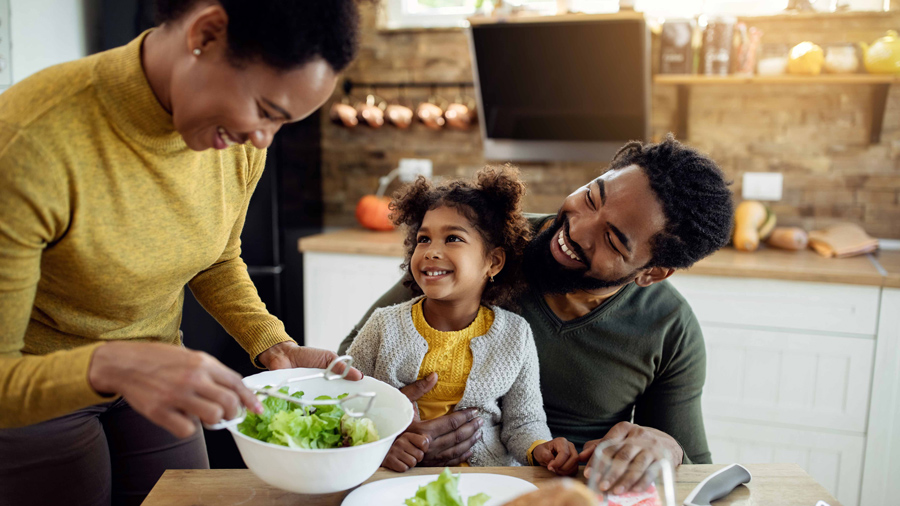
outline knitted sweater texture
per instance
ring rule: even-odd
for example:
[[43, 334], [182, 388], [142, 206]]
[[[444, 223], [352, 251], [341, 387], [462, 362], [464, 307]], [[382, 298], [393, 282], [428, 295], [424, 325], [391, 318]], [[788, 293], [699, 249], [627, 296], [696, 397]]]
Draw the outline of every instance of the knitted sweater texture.
[[[552, 439], [546, 421], [540, 389], [538, 357], [531, 330], [527, 322], [518, 315], [494, 306], [494, 321], [487, 334], [472, 339], [470, 345], [473, 356], [473, 363], [462, 399], [455, 410], [477, 408], [484, 422], [482, 439], [473, 448], [473, 456], [468, 462], [474, 466], [513, 466], [527, 464], [527, 451], [535, 441]], [[420, 297], [406, 302], [376, 310], [361, 330], [348, 351], [354, 359], [354, 365], [364, 373], [398, 388], [403, 387], [416, 381], [423, 359], [428, 350], [428, 343], [416, 330], [411, 314], [412, 306]]]

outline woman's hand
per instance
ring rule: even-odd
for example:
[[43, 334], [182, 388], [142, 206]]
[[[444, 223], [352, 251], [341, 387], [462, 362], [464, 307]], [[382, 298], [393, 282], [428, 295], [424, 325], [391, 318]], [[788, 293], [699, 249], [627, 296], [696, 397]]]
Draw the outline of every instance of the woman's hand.
[[111, 342], [98, 347], [93, 354], [88, 374], [89, 384], [100, 394], [120, 394], [139, 413], [178, 437], [188, 437], [196, 431], [195, 416], [208, 425], [238, 416], [241, 404], [260, 414], [264, 409], [254, 394], [242, 384], [240, 375], [228, 368], [208, 354], [171, 345], [156, 343]]
[[429, 446], [429, 439], [425, 436], [419, 434], [408, 432], [404, 432], [395, 440], [383, 462], [382, 466], [397, 472], [404, 472], [414, 467], [424, 459], [425, 454], [428, 450]]
[[[258, 360], [262, 365], [271, 370], [302, 367], [307, 368], [325, 369], [337, 357], [336, 353], [327, 350], [300, 346], [291, 340], [272, 346], [258, 356]], [[355, 381], [362, 379], [362, 373], [355, 368], [351, 368], [345, 379]], [[334, 367], [334, 372], [339, 373], [343, 371], [344, 364], [339, 364]]]
[[574, 444], [561, 437], [535, 447], [532, 453], [534, 461], [561, 476], [568, 476], [573, 474], [577, 471], [579, 463], [579, 454], [576, 449]]

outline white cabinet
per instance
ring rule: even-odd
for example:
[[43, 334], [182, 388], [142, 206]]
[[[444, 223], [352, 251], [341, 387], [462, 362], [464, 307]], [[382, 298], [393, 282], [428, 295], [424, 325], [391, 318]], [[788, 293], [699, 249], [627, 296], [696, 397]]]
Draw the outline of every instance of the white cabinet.
[[860, 498], [881, 289], [877, 287], [685, 275], [671, 277], [673, 283], [691, 305], [701, 324], [708, 352], [707, 378], [703, 398], [704, 418], [714, 463], [797, 462], [846, 506], [857, 506]]
[[402, 258], [385, 256], [308, 252], [304, 256], [304, 340], [306, 345], [336, 351], [340, 344], [375, 301], [398, 281], [402, 274], [399, 267], [402, 262]]
[[863, 454], [866, 438], [862, 435], [823, 431], [814, 431], [785, 426], [733, 422], [721, 420], [717, 417], [706, 417], [705, 422], [708, 441], [715, 463], [797, 463], [844, 505], [857, 504], [862, 476]]
[[710, 416], [858, 432], [865, 433], [875, 339], [848, 338], [802, 333], [777, 332], [764, 330], [720, 327], [703, 325], [707, 349], [707, 379], [703, 397], [705, 415]]
[[677, 273], [669, 279], [688, 300], [700, 322], [762, 328], [807, 331], [817, 331], [847, 335], [859, 335], [873, 338], [876, 333], [881, 288], [877, 287], [789, 281], [687, 275]]
[[861, 504], [865, 506], [874, 506], [900, 503], [900, 475], [900, 289], [884, 289], [882, 299], [873, 381], [871, 406], [869, 413], [865, 467]]

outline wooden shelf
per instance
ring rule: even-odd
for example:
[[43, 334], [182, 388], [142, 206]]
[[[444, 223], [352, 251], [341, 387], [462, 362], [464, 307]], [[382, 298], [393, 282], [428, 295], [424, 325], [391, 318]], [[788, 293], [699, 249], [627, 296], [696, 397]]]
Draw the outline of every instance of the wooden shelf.
[[754, 16], [738, 16], [739, 21], [749, 22], [760, 21], [798, 21], [821, 20], [845, 19], [864, 18], [891, 18], [900, 14], [897, 10], [891, 10], [889, 11], [854, 11], [832, 12], [783, 12], [775, 14]]
[[875, 145], [880, 142], [886, 104], [891, 85], [900, 83], [900, 75], [854, 74], [825, 74], [817, 76], [784, 75], [772, 76], [713, 76], [685, 74], [679, 75], [675, 74], [669, 75], [661, 74], [653, 77], [654, 85], [673, 85], [677, 87], [677, 110], [676, 135], [684, 140], [689, 139], [688, 124], [688, 112], [692, 87], [696, 86], [723, 85], [810, 85], [820, 84], [849, 85], [869, 85], [875, 87], [872, 97], [872, 122], [870, 130], [870, 142]]
[[486, 25], [516, 23], [556, 23], [617, 20], [644, 20], [644, 13], [633, 11], [621, 11], [616, 13], [593, 14], [575, 13], [556, 15], [539, 15], [535, 13], [525, 12], [506, 17], [478, 16], [474, 16], [467, 19], [471, 26], [479, 25]]
[[886, 85], [900, 83], [900, 75], [854, 74], [826, 74], [815, 76], [787, 75], [763, 76], [741, 76], [737, 75], [719, 76], [694, 75], [690, 74], [673, 74], [667, 75], [662, 74], [654, 76], [654, 84], [685, 85], [723, 85], [746, 84], [795, 84], [799, 85], [822, 84], [868, 84], [873, 85], [882, 84]]

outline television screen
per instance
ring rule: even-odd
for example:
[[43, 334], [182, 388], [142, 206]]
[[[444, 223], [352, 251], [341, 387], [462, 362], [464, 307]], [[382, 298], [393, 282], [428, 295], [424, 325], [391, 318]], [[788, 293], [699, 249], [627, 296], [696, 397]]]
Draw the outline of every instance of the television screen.
[[[491, 148], [499, 144], [507, 147], [502, 158], [523, 159], [515, 153], [517, 146], [529, 152], [524, 158], [545, 159], [602, 158], [607, 156], [610, 149], [633, 139], [645, 140], [648, 136], [649, 114], [649, 39], [644, 19], [631, 17], [581, 21], [475, 24], [471, 29], [471, 42], [474, 57], [482, 133], [485, 139], [486, 156], [491, 157]], [[566, 144], [579, 148], [581, 156], [556, 150]]]

